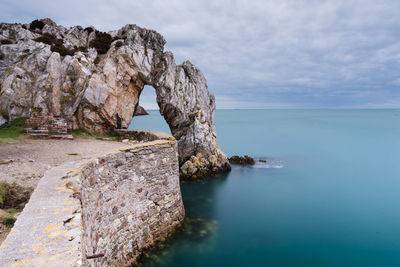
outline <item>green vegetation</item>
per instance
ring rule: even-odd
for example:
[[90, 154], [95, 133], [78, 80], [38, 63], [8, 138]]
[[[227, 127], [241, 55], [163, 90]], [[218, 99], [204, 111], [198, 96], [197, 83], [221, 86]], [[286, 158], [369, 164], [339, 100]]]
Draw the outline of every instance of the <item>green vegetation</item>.
[[2, 222], [6, 227], [11, 228], [13, 227], [16, 220], [16, 218], [12, 215], [10, 215], [8, 216], [4, 218], [3, 218]]
[[12, 143], [16, 141], [16, 139], [20, 138], [24, 129], [24, 124], [27, 118], [18, 118], [8, 123], [6, 123], [0, 126], [0, 145], [5, 144]]
[[70, 152], [65, 154], [72, 156], [76, 156], [79, 154], [74, 152]]
[[33, 188], [24, 188], [20, 186], [15, 183], [0, 182], [0, 223], [4, 225], [9, 228], [13, 227], [16, 220], [15, 215], [20, 212], [28, 201], [33, 190]]
[[94, 61], [94, 64], [97, 64], [95, 65], [99, 64], [100, 60], [100, 58], [101, 57], [97, 56]]
[[42, 30], [45, 25], [42, 21], [36, 20], [35, 20], [31, 22], [30, 25], [29, 30], [33, 31], [37, 29]]
[[[61, 39], [56, 38], [54, 35], [48, 33], [44, 33], [43, 35], [33, 40], [39, 42], [41, 42], [47, 44], [51, 46], [51, 51], [53, 52], [57, 52], [62, 56], [70, 55], [72, 56], [76, 52], [75, 50], [71, 50], [67, 48], [63, 45], [63, 40]], [[78, 49], [82, 49], [84, 48], [80, 48]]]
[[17, 213], [18, 211], [14, 208], [10, 208], [6, 210], [9, 214], [13, 215]]
[[116, 141], [120, 141], [122, 137], [112, 132], [108, 133], [91, 133], [83, 129], [72, 130], [72, 134], [74, 137], [87, 138], [91, 138], [103, 140]]
[[0, 183], [0, 208], [3, 209], [8, 209], [12, 214], [13, 210], [21, 210], [23, 210], [22, 209], [27, 201], [28, 201], [33, 190], [33, 188], [25, 188], [15, 183], [12, 183], [12, 184], [2, 181]]
[[93, 28], [91, 27], [87, 27], [83, 30], [86, 31], [88, 32], [89, 35], [92, 31], [93, 33]]
[[115, 45], [116, 48], [118, 48], [122, 46], [123, 44], [123, 42], [121, 41], [117, 41]]
[[103, 32], [96, 31], [96, 37], [90, 42], [89, 46], [94, 48], [97, 50], [98, 54], [106, 54], [109, 49], [111, 44], [114, 40], [110, 34]]

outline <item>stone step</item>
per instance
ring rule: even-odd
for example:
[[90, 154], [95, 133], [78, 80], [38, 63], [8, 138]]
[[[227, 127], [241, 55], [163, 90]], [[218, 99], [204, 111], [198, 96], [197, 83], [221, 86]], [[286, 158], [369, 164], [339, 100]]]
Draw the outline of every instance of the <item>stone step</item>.
[[48, 137], [52, 139], [59, 139], [72, 140], [74, 139], [72, 135], [67, 135], [63, 134], [61, 135], [49, 135]]
[[48, 133], [29, 133], [29, 136], [44, 137], [48, 137]]
[[26, 132], [30, 134], [34, 134], [47, 133], [50, 131], [42, 129], [34, 130], [29, 128], [25, 130], [27, 131]]

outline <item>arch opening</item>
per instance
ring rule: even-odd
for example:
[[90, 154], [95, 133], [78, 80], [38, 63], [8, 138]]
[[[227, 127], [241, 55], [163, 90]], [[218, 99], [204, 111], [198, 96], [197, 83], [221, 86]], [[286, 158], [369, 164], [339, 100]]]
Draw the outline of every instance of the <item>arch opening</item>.
[[138, 105], [144, 108], [148, 115], [134, 115], [128, 129], [137, 130], [151, 130], [165, 132], [171, 134], [171, 131], [169, 126], [160, 112], [159, 107], [156, 100], [156, 95], [155, 88], [149, 85], [145, 85], [143, 89], [140, 94], [139, 99]]

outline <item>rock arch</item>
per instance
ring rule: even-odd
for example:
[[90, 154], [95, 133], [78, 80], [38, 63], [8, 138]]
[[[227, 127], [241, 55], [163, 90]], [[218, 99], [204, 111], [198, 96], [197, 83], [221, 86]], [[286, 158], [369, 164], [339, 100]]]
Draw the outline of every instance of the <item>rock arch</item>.
[[140, 94], [145, 85], [154, 86], [160, 111], [178, 142], [180, 168], [182, 176], [196, 177], [210, 173], [231, 169], [226, 156], [218, 147], [214, 122], [215, 98], [208, 90], [206, 79], [200, 70], [188, 61], [176, 66], [172, 52], [164, 52], [165, 40], [159, 33], [132, 25], [127, 25], [120, 29], [103, 34], [92, 27], [84, 28], [77, 26], [67, 29], [45, 18], [43, 29], [30, 29], [30, 25], [0, 23], [0, 80], [1, 84], [0, 99], [0, 115], [7, 119], [23, 116], [46, 115], [64, 116], [71, 122], [74, 128], [84, 128], [92, 132], [109, 131], [117, 127], [116, 114], [120, 116], [122, 128], [128, 128], [139, 101]]

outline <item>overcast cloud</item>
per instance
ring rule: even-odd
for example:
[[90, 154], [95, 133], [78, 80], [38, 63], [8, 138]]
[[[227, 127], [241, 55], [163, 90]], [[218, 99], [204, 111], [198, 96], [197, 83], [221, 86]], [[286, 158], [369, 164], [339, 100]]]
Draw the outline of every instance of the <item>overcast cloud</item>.
[[[309, 0], [243, 1], [237, 0], [207, 1], [167, 0], [77, 1], [65, 1], [43, 0], [28, 1], [2, 0], [0, 4], [0, 20], [4, 22], [29, 22], [34, 19], [48, 17], [65, 26], [81, 25], [86, 26], [92, 25], [101, 30], [108, 31], [130, 23], [157, 30], [167, 39], [166, 49], [173, 51], [177, 64], [187, 59], [201, 68], [207, 79], [210, 91], [216, 95], [218, 108], [317, 108], [321, 107], [400, 108], [400, 15], [400, 1], [356, 0]], [[155, 104], [150, 91], [146, 89], [142, 102], [148, 107]]]

